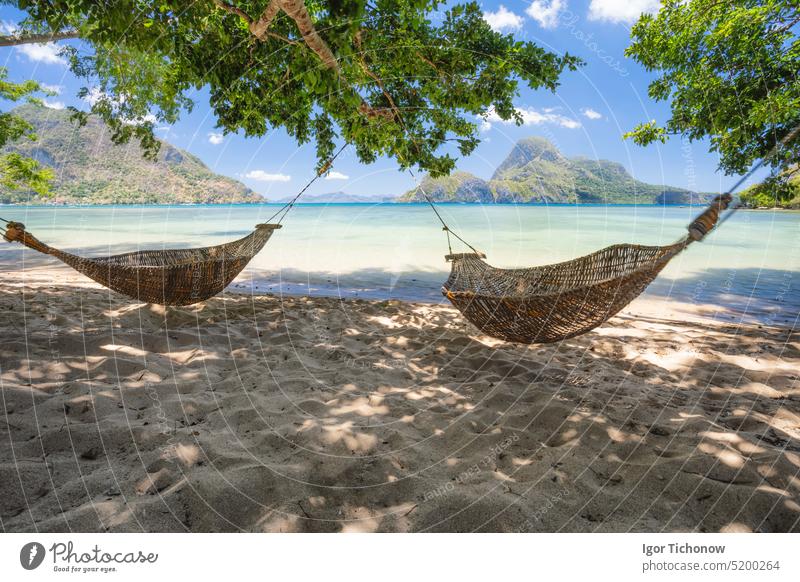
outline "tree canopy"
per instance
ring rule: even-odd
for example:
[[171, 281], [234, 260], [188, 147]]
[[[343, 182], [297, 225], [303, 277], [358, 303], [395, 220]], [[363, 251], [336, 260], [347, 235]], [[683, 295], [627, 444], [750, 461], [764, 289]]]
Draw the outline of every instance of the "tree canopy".
[[435, 175], [448, 173], [456, 163], [447, 146], [454, 144], [461, 155], [468, 155], [479, 143], [476, 118], [493, 109], [501, 118], [521, 121], [513, 103], [521, 82], [532, 88], [556, 89], [560, 73], [581, 64], [574, 56], [554, 54], [530, 42], [523, 42], [491, 30], [475, 1], [446, 8], [440, 0], [343, 0], [331, 2], [292, 0], [119, 0], [111, 3], [91, 0], [8, 1], [29, 15], [13, 35], [0, 40], [0, 44], [16, 44], [30, 38], [81, 38], [90, 48], [66, 47], [71, 70], [86, 82], [80, 94], [92, 102], [92, 111], [109, 123], [116, 143], [138, 138], [150, 156], [158, 149], [153, 133], [154, 122], [172, 123], [193, 106], [193, 91], [206, 87], [219, 125], [225, 132], [242, 132], [247, 136], [261, 136], [275, 128], [283, 128], [300, 143], [315, 142], [320, 168], [333, 153], [338, 139], [353, 144], [360, 160], [369, 164], [382, 154], [395, 158], [402, 168], [416, 166]]
[[800, 40], [797, 34], [800, 21], [800, 2], [796, 0], [665, 0], [657, 15], [643, 15], [632, 29], [632, 42], [626, 54], [659, 75], [649, 86], [649, 94], [652, 99], [671, 102], [671, 116], [662, 127], [650, 120], [626, 135], [641, 145], [664, 140], [671, 134], [680, 134], [692, 140], [709, 137], [712, 150], [719, 153], [721, 169], [728, 173], [744, 173], [753, 162], [767, 156], [777, 148], [776, 154], [766, 161], [776, 172], [770, 181], [775, 187], [784, 189], [797, 169], [800, 142], [797, 135], [781, 144], [800, 123]]
[[[0, 155], [0, 186], [9, 190], [21, 188], [26, 188], [44, 195], [48, 190], [48, 185], [53, 176], [52, 170], [48, 168], [43, 168], [34, 160], [14, 151]], [[36, 139], [33, 125], [14, 113], [2, 112], [0, 116], [0, 148], [19, 139]], [[7, 80], [7, 69], [0, 67], [0, 99], [16, 102], [20, 101], [37, 102], [35, 94], [43, 91], [38, 83], [30, 80], [22, 83], [14, 83]]]

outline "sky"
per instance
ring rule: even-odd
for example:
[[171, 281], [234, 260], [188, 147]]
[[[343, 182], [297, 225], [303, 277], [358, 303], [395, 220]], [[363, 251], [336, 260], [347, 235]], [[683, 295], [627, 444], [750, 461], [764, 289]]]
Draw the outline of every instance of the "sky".
[[[717, 171], [718, 159], [703, 141], [690, 143], [674, 136], [666, 143], [642, 148], [621, 136], [645, 120], [665, 121], [670, 116], [668, 103], [652, 101], [647, 94], [648, 83], [656, 76], [624, 56], [631, 26], [642, 12], [657, 12], [659, 0], [506, 0], [481, 2], [485, 20], [494, 28], [563, 55], [564, 51], [582, 58], [586, 64], [574, 72], [564, 72], [557, 92], [522, 90], [514, 103], [526, 122], [521, 127], [490, 117], [481, 126], [481, 144], [469, 158], [459, 160], [457, 167], [487, 180], [510, 151], [517, 140], [533, 135], [546, 137], [566, 155], [612, 160], [623, 164], [637, 180], [707, 192], [721, 191], [736, 180]], [[314, 175], [315, 157], [313, 144], [299, 146], [279, 128], [258, 139], [225, 134], [218, 128], [204, 91], [189, 96], [197, 103], [193, 111], [173, 126], [158, 126], [157, 136], [198, 156], [214, 171], [237, 179], [272, 201], [295, 194]], [[0, 66], [6, 66], [11, 81], [34, 79], [58, 94], [45, 98], [46, 105], [56, 109], [71, 105], [87, 110], [88, 104], [76, 96], [83, 84], [70, 73], [55, 44], [0, 48]], [[384, 158], [371, 165], [361, 164], [350, 150], [345, 151], [326, 178], [318, 180], [309, 191], [310, 195], [342, 191], [353, 195], [396, 196], [413, 187], [414, 179], [407, 173], [400, 172], [394, 160]], [[6, 33], [20, 18], [22, 13], [2, 6], [0, 20]]]

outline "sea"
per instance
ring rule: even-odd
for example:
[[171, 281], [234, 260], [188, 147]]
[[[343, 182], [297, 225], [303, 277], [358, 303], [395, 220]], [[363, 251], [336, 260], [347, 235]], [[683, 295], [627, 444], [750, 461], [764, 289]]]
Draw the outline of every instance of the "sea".
[[[428, 204], [331, 204], [296, 204], [266, 246], [227, 292], [272, 293], [381, 300], [394, 299], [441, 303], [441, 285], [449, 273], [447, 236]], [[728, 317], [795, 328], [800, 312], [800, 211], [740, 210], [719, 229], [675, 258], [646, 292], [645, 296], [720, 307]], [[436, 207], [453, 232], [487, 255], [487, 261], [496, 267], [528, 267], [568, 260], [620, 242], [655, 245], [671, 243], [683, 236], [687, 223], [703, 208], [647, 205], [492, 204], [441, 204]], [[214, 245], [246, 235], [256, 224], [267, 221], [281, 206], [271, 204], [244, 205], [4, 206], [0, 207], [0, 218], [24, 222], [27, 229], [48, 244], [83, 255], [96, 256], [146, 249], [162, 249]], [[17, 270], [59, 263], [53, 259], [0, 240], [0, 269]], [[452, 252], [464, 252], [469, 248], [451, 236]]]

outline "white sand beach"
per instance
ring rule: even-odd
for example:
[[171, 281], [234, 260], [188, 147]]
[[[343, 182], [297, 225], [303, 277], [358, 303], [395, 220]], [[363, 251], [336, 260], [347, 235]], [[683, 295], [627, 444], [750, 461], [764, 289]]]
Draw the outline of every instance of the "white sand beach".
[[800, 335], [787, 328], [714, 320], [715, 307], [642, 299], [593, 333], [558, 344], [525, 346], [502, 343], [480, 334], [452, 308], [432, 304], [226, 294], [196, 306], [175, 309], [131, 303], [64, 269], [38, 268], [0, 274], [0, 395], [0, 527], [6, 531], [298, 531], [502, 531], [741, 531], [780, 532], [800, 530]]

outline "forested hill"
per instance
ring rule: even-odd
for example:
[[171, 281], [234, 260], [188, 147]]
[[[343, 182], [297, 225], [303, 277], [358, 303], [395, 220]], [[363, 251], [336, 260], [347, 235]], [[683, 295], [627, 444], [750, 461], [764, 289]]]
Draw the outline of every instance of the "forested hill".
[[[634, 179], [621, 164], [606, 160], [597, 160], [581, 157], [567, 158], [549, 141], [540, 137], [531, 137], [519, 141], [488, 182], [466, 172], [455, 172], [448, 177], [433, 179], [428, 177], [423, 182], [423, 188], [435, 201], [458, 202], [506, 203], [511, 202], [615, 203], [676, 204], [702, 203], [709, 198], [709, 194], [700, 194], [681, 188], [648, 184]], [[398, 198], [402, 202], [420, 201], [422, 196], [413, 190]]]
[[26, 104], [13, 112], [30, 122], [36, 127], [37, 141], [21, 139], [3, 149], [7, 152], [15, 151], [35, 159], [54, 170], [56, 175], [51, 197], [43, 199], [29, 192], [11, 191], [0, 189], [0, 203], [25, 202], [67, 204], [202, 203], [231, 203], [264, 202], [262, 197], [237, 181], [214, 173], [201, 161], [191, 154], [162, 141], [157, 161], [144, 160], [139, 144], [134, 140], [129, 144], [118, 146], [111, 143], [109, 130], [98, 118], [90, 116], [85, 127], [79, 127], [70, 119], [70, 112]]

